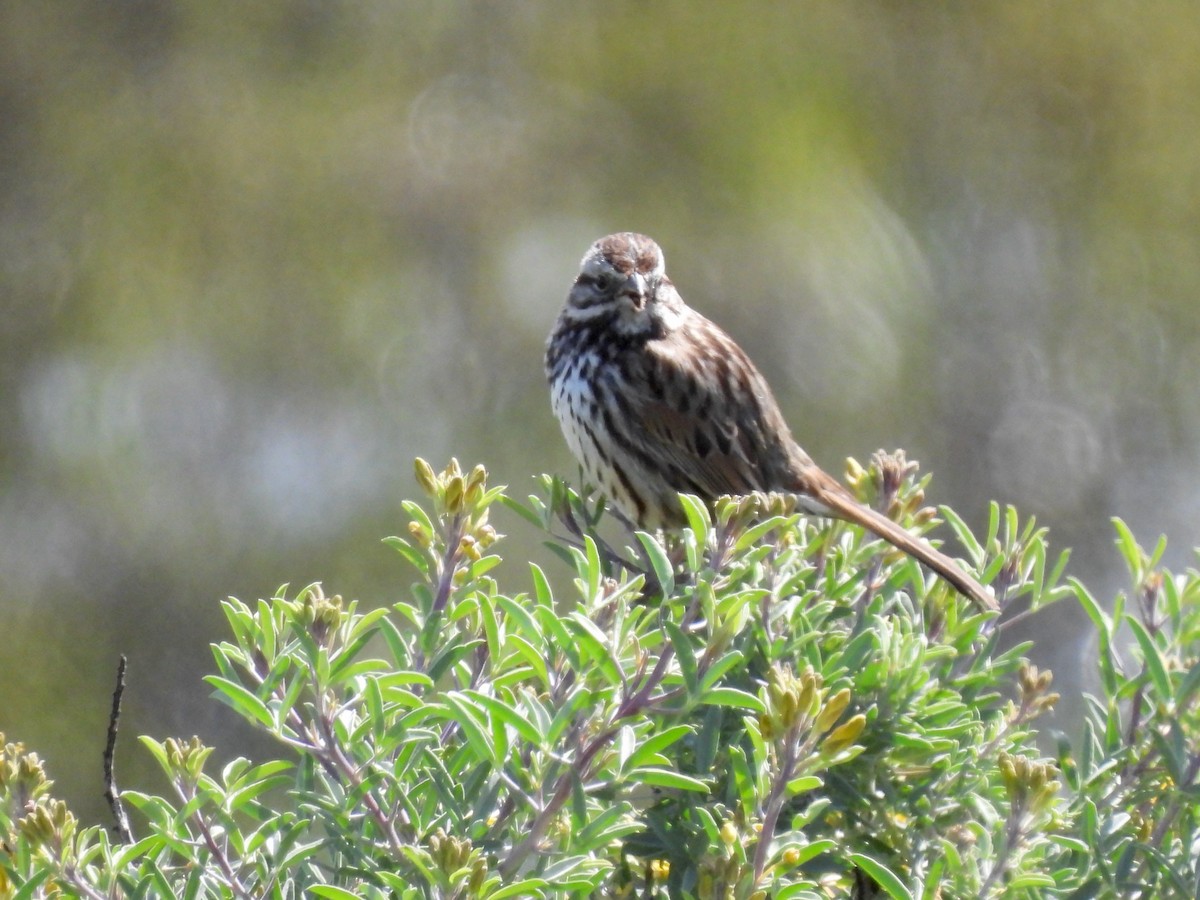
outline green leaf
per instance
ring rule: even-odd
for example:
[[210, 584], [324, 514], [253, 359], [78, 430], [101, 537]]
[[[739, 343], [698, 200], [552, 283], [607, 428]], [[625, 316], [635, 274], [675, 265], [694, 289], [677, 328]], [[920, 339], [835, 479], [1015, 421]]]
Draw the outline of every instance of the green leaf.
[[325, 884], [315, 885], [306, 887], [306, 893], [317, 897], [328, 898], [328, 900], [359, 900], [359, 895], [336, 886]]
[[710, 785], [705, 782], [691, 776], [685, 775], [674, 770], [656, 767], [644, 767], [637, 770], [636, 777], [640, 783], [652, 786], [685, 790], [706, 793], [710, 792]]
[[523, 716], [515, 707], [496, 698], [473, 690], [462, 692], [480, 706], [485, 707], [489, 713], [504, 724], [512, 728], [523, 738], [536, 746], [542, 746], [543, 737], [541, 733], [532, 722]]
[[1158, 567], [1167, 548], [1167, 540], [1165, 535], [1160, 535], [1146, 563], [1147, 570], [1152, 570]]
[[258, 604], [257, 620], [259, 624], [260, 644], [261, 651], [268, 663], [273, 663], [276, 658], [276, 647], [277, 631], [272, 606], [264, 600], [260, 600]]
[[384, 695], [388, 696], [400, 688], [410, 685], [416, 685], [428, 691], [434, 690], [434, 682], [432, 678], [424, 673], [410, 670], [397, 670], [393, 669], [386, 674], [378, 676], [376, 679]]
[[281, 698], [274, 699], [268, 704], [272, 712], [273, 721], [272, 732], [280, 734], [293, 734], [292, 726], [287, 720], [302, 694], [308, 686], [308, 681], [297, 673], [293, 673], [286, 690]]
[[[743, 815], [748, 822], [753, 819], [758, 807], [758, 798], [759, 794], [757, 780], [748, 762], [744, 751], [740, 746], [732, 745], [728, 750], [730, 769]], [[765, 764], [762, 769], [766, 769]]]
[[501, 638], [500, 618], [493, 597], [486, 593], [480, 592], [476, 595], [479, 603], [479, 615], [485, 636], [489, 657], [493, 664], [497, 663], [501, 659], [503, 648]]
[[1186, 779], [1183, 770], [1183, 759], [1186, 752], [1182, 745], [1181, 736], [1177, 728], [1172, 728], [1171, 740], [1156, 729], [1150, 732], [1152, 741], [1162, 757], [1168, 773], [1176, 784], [1185, 783]]
[[1173, 694], [1165, 665], [1153, 638], [1142, 623], [1133, 617], [1129, 617], [1126, 621], [1141, 649], [1144, 662], [1153, 682], [1160, 701], [1165, 702], [1171, 698]]
[[468, 656], [479, 646], [484, 643], [481, 639], [458, 641], [453, 638], [448, 638], [450, 642], [442, 646], [430, 662], [428, 671], [429, 677], [436, 682]]
[[236, 598], [231, 597], [221, 603], [227, 619], [239, 647], [244, 650], [252, 650], [255, 646], [258, 627], [248, 607]]
[[773, 516], [751, 527], [741, 534], [735, 544], [734, 548], [735, 552], [741, 552], [755, 544], [764, 536], [772, 531], [786, 528], [789, 522], [797, 520], [799, 516]]
[[700, 681], [700, 689], [701, 693], [709, 690], [728, 671], [741, 663], [745, 658], [745, 653], [739, 650], [730, 650], [717, 660], [706, 668]]
[[1114, 624], [1112, 620], [1082, 583], [1075, 579], [1070, 579], [1070, 583], [1080, 604], [1096, 629], [1098, 640], [1097, 656], [1106, 695], [1111, 696], [1116, 692], [1118, 679], [1112, 656], [1112, 635]]
[[[530, 508], [523, 503], [506, 495], [501, 495], [497, 500], [504, 508], [516, 514], [541, 531], [544, 526], [543, 518], [540, 513]], [[532, 502], [541, 505], [539, 498], [529, 497]]]
[[429, 572], [429, 561], [423, 552], [409, 543], [406, 539], [396, 536], [392, 536], [384, 539], [383, 543], [396, 551], [423, 576], [427, 577]]
[[380, 630], [388, 647], [394, 664], [399, 667], [403, 667], [410, 659], [410, 655], [404, 636], [390, 616], [381, 620], [381, 626]]
[[1007, 891], [1030, 888], [1056, 888], [1056, 880], [1048, 874], [1035, 872], [1024, 872], [1015, 875], [1004, 884]]
[[632, 805], [627, 802], [618, 802], [608, 805], [588, 822], [581, 830], [576, 832], [572, 839], [572, 848], [579, 852], [591, 852], [629, 834], [641, 831], [644, 826], [632, 813]]
[[554, 541], [546, 541], [541, 545], [569, 567], [575, 567], [575, 558], [569, 549]]
[[246, 718], [257, 722], [269, 730], [273, 729], [276, 720], [263, 701], [241, 685], [228, 679], [210, 674], [203, 679], [216, 689], [218, 696], [230, 706]]
[[223, 804], [225, 810], [229, 812], [237, 812], [249, 801], [272, 789], [286, 787], [293, 780], [288, 776], [282, 774], [271, 777], [264, 777], [229, 793]]
[[701, 806], [697, 806], [693, 811], [697, 819], [699, 819], [707, 837], [709, 845], [714, 846], [718, 846], [721, 844], [720, 827], [710, 810]]
[[552, 687], [546, 656], [523, 637], [519, 635], [510, 634], [507, 639], [508, 644], [536, 675], [543, 688], [549, 691]]
[[733, 707], [747, 709], [760, 714], [766, 712], [766, 707], [758, 696], [736, 688], [728, 687], [718, 687], [707, 691], [700, 699], [701, 704]]
[[697, 771], [711, 771], [720, 751], [723, 737], [724, 709], [719, 705], [709, 705], [704, 711], [700, 730], [692, 744], [694, 756], [694, 766]]
[[554, 645], [568, 660], [572, 668], [577, 671], [583, 668], [583, 659], [580, 654], [579, 648], [556, 610], [551, 607], [538, 607], [536, 611], [538, 620], [541, 627], [541, 632], [551, 639]]
[[679, 499], [689, 527], [702, 544], [706, 539], [712, 525], [711, 517], [707, 505], [696, 496], [689, 494], [680, 494]]
[[652, 535], [639, 531], [635, 535], [643, 547], [661, 588], [664, 596], [671, 596], [675, 589], [675, 580], [673, 567], [662, 544]]
[[695, 697], [698, 689], [698, 666], [691, 640], [675, 622], [666, 619], [663, 626], [671, 641], [689, 697]]
[[594, 694], [585, 684], [579, 684], [573, 689], [564, 702], [560, 706], [546, 732], [546, 743], [551, 746], [555, 744], [579, 710], [592, 703]]
[[815, 790], [821, 787], [823, 783], [822, 779], [818, 776], [814, 775], [803, 775], [793, 779], [787, 783], [788, 794], [793, 796]]
[[153, 834], [132, 844], [120, 846], [112, 856], [112, 865], [114, 870], [119, 871], [139, 860], [145, 861], [149, 857], [156, 855], [164, 845], [161, 835]]
[[[496, 601], [498, 608], [504, 615], [510, 636], [514, 629], [530, 640], [542, 641], [543, 632], [532, 614], [522, 601], [527, 599], [523, 594], [513, 598], [501, 595]], [[537, 606], [554, 610], [554, 604], [549, 592], [549, 585], [544, 581], [545, 576], [538, 567], [533, 566], [535, 584], [539, 585], [537, 592], [539, 597]], [[542, 585], [544, 585], [545, 597], [542, 597]]]
[[1133, 577], [1135, 582], [1141, 580], [1144, 573], [1144, 562], [1145, 556], [1132, 532], [1124, 522], [1118, 517], [1113, 517], [1111, 521], [1117, 533], [1116, 545], [1124, 558], [1129, 572]]
[[522, 881], [508, 884], [491, 893], [487, 894], [485, 900], [503, 900], [510, 897], [543, 897], [542, 889], [549, 887], [549, 883], [541, 879], [527, 879]]
[[451, 691], [441, 696], [450, 713], [449, 717], [461, 727], [464, 736], [478, 759], [490, 761], [493, 765], [500, 766], [504, 761], [506, 748], [498, 748], [492, 740], [483, 726], [486, 716], [483, 710], [469, 698], [462, 694]]
[[[579, 884], [579, 874], [587, 868], [595, 868], [596, 861], [587, 855], [574, 855], [560, 858], [549, 864], [541, 874], [543, 879], [547, 884], [561, 890], [569, 883]], [[587, 882], [582, 882], [585, 887], [590, 886]]]
[[331, 667], [331, 686], [341, 683], [345, 683], [356, 679], [360, 676], [374, 673], [390, 671], [391, 666], [386, 661], [375, 659], [367, 659], [348, 663], [344, 665], [339, 663]]
[[1200, 661], [1191, 666], [1187, 673], [1181, 680], [1175, 694], [1175, 704], [1177, 708], [1182, 709], [1190, 707], [1193, 695], [1200, 686]]
[[161, 743], [146, 735], [141, 735], [138, 739], [149, 751], [162, 768], [164, 772], [170, 776], [171, 772], [164, 744]]
[[[939, 509], [939, 515], [944, 519], [968, 554], [970, 562], [977, 567], [985, 556], [984, 547], [980, 544], [964, 521], [955, 511], [948, 507], [942, 505]], [[998, 509], [994, 501], [991, 505], [993, 518], [998, 514]]]
[[681, 724], [666, 729], [650, 737], [634, 750], [625, 761], [623, 768], [627, 771], [632, 771], [682, 738], [693, 733], [693, 727]]
[[12, 900], [33, 900], [31, 898], [45, 896], [37, 889], [54, 873], [49, 865], [42, 867], [28, 880], [23, 883], [20, 889], [11, 895]]
[[622, 676], [620, 668], [609, 649], [607, 637], [590, 618], [577, 611], [561, 620], [563, 624], [575, 637], [577, 646], [591, 661], [597, 665], [607, 680], [612, 684], [620, 683]]
[[599, 597], [601, 584], [603, 577], [603, 569], [597, 544], [591, 535], [584, 535], [584, 539], [586, 558], [586, 563], [579, 571], [580, 576], [586, 584], [586, 596], [589, 601], [594, 601]]
[[860, 868], [869, 876], [894, 900], [913, 900], [912, 894], [905, 886], [898, 876], [882, 863], [864, 854], [858, 853], [850, 853], [849, 857], [852, 862]]

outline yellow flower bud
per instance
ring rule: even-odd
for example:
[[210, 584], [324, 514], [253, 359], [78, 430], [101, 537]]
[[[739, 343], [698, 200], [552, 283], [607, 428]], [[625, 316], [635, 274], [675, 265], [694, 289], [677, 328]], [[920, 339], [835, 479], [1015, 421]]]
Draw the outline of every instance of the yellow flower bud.
[[444, 496], [445, 510], [452, 515], [462, 513], [463, 507], [465, 486], [461, 475], [454, 475], [447, 481]]
[[417, 457], [414, 462], [414, 471], [416, 480], [420, 488], [427, 494], [433, 496], [436, 492], [437, 483], [436, 477], [432, 468], [428, 462], [422, 458]]
[[866, 717], [862, 714], [857, 714], [832, 731], [821, 744], [821, 752], [828, 755], [832, 755], [842, 751], [853, 744], [861, 734], [865, 727]]
[[819, 733], [827, 731], [835, 724], [847, 707], [852, 694], [848, 688], [844, 688], [836, 694], [826, 700], [815, 721], [815, 730]]
[[803, 716], [811, 716], [814, 710], [814, 706], [818, 701], [817, 692], [818, 686], [817, 679], [810, 672], [806, 672], [802, 678], [800, 690], [795, 703], [796, 712]]

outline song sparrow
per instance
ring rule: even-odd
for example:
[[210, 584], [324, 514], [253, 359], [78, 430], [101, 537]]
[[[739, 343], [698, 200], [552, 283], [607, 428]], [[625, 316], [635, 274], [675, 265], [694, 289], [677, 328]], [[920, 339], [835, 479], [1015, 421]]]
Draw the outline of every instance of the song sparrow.
[[819, 468], [794, 440], [764, 377], [728, 334], [685, 304], [665, 271], [663, 254], [654, 240], [636, 233], [619, 233], [602, 238], [590, 247], [547, 344], [545, 362], [553, 407], [570, 448], [591, 480], [642, 528], [669, 527], [684, 523], [677, 492], [693, 493], [709, 502], [721, 495], [768, 491], [794, 492], [807, 513], [838, 518], [863, 527], [930, 567], [983, 609], [997, 608], [991, 594], [949, 557], [858, 500], [842, 484]]

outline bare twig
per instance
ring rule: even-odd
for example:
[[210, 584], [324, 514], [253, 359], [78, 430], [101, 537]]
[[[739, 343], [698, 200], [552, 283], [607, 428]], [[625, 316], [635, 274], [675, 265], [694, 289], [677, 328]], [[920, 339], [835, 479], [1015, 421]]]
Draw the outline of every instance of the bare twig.
[[125, 686], [125, 678], [127, 659], [125, 655], [120, 655], [116, 683], [112, 699], [112, 704], [107, 734], [107, 741], [103, 759], [104, 769], [105, 796], [114, 817], [114, 829], [122, 844], [131, 844], [133, 839], [127, 814], [121, 802], [114, 774], [114, 760], [120, 714], [121, 701]]

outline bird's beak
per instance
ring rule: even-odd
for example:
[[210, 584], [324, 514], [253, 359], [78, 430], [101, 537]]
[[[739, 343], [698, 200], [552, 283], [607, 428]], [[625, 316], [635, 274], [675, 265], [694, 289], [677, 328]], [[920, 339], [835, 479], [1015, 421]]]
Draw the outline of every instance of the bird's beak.
[[645, 305], [648, 295], [648, 286], [645, 277], [639, 273], [634, 273], [627, 280], [621, 291], [621, 295], [629, 297], [635, 310], [641, 310]]

